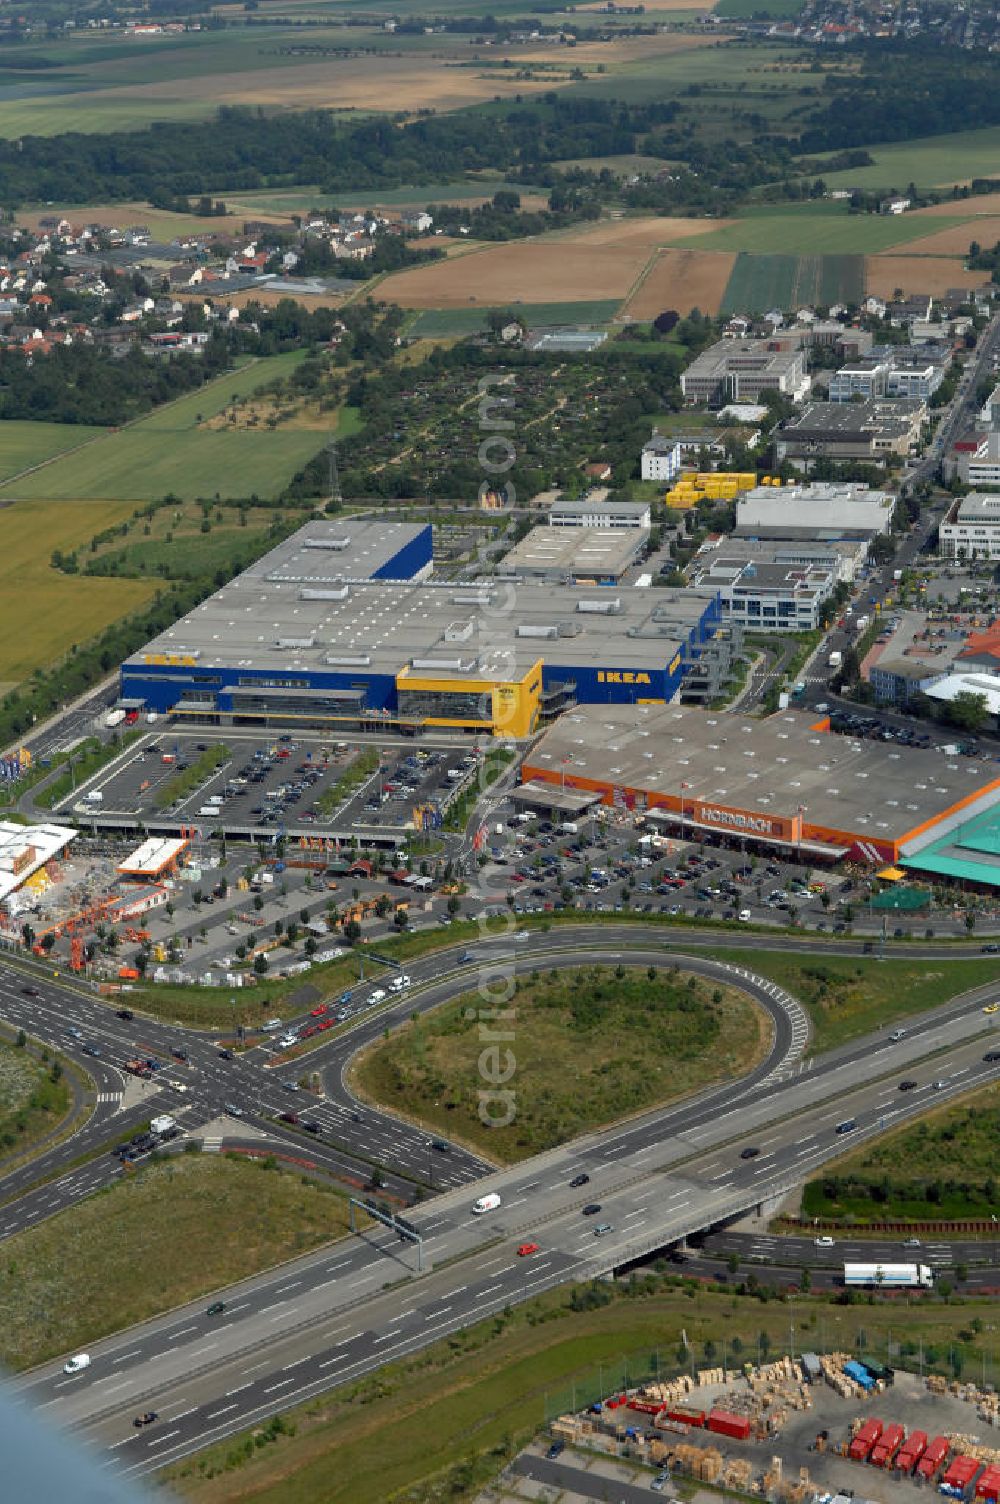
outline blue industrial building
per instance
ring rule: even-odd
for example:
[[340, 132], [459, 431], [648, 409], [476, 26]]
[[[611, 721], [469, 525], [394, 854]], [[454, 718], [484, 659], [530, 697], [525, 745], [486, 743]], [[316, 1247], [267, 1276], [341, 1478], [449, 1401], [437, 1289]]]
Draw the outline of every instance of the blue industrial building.
[[367, 730], [390, 723], [408, 732], [430, 725], [522, 737], [573, 704], [672, 701], [692, 670], [701, 671], [724, 637], [719, 595], [698, 590], [600, 589], [483, 580], [468, 583], [434, 579], [431, 526], [327, 520], [311, 522], [129, 659], [121, 669], [121, 704], [206, 724], [288, 725]]

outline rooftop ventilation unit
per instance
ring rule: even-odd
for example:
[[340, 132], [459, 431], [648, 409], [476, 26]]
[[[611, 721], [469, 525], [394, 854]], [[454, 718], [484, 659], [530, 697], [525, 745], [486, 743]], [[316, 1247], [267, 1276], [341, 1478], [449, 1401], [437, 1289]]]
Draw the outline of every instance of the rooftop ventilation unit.
[[299, 601], [342, 601], [347, 599], [349, 595], [349, 587], [345, 584], [338, 587], [325, 588], [311, 587], [303, 587], [299, 593]]
[[492, 592], [488, 589], [457, 592], [450, 597], [452, 604], [488, 606], [492, 600]]
[[523, 638], [557, 639], [559, 635], [559, 629], [557, 625], [534, 624], [521, 624], [516, 629], [516, 637]]
[[411, 668], [430, 673], [446, 673], [450, 672], [469, 673], [476, 669], [479, 661], [474, 657], [467, 660], [463, 660], [459, 658], [436, 658], [415, 658], [411, 660]]
[[332, 538], [311, 538], [304, 540], [302, 545], [304, 549], [331, 551], [343, 551], [349, 548], [351, 540], [346, 535]]
[[337, 667], [368, 667], [371, 662], [371, 656], [367, 654], [348, 655], [326, 655], [323, 660], [326, 665]]
[[475, 628], [472, 618], [462, 621], [453, 621], [446, 626], [444, 633], [444, 640], [449, 643], [466, 642], [472, 638]]
[[583, 598], [577, 602], [576, 612], [599, 615], [619, 614], [622, 609], [622, 602], [620, 596], [611, 598]]
[[278, 650], [287, 649], [310, 649], [316, 646], [315, 633], [307, 637], [281, 637], [275, 640], [273, 647]]

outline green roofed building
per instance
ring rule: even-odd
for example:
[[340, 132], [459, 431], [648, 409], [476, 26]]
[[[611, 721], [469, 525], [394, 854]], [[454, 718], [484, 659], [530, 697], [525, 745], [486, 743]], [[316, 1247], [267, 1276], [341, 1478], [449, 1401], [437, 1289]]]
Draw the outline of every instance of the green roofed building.
[[925, 877], [930, 880], [947, 879], [984, 888], [1000, 888], [1000, 810], [994, 807], [978, 813], [912, 854], [899, 856], [898, 864], [912, 874]]
[[927, 908], [931, 900], [930, 891], [910, 887], [896, 886], [888, 888], [872, 897], [870, 901], [870, 910], [878, 912], [914, 912]]

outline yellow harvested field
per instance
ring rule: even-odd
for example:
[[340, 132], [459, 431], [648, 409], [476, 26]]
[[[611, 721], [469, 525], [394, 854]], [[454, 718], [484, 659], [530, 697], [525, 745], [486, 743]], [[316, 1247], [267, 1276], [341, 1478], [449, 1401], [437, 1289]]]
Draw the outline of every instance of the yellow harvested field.
[[[410, 308], [455, 308], [474, 304], [566, 302], [626, 297], [660, 247], [728, 225], [730, 221], [661, 216], [632, 219], [606, 219], [595, 224], [528, 241], [483, 246], [443, 262], [393, 274], [380, 284], [379, 295]], [[708, 273], [705, 310], [718, 304], [712, 293], [717, 272]], [[706, 266], [722, 266], [724, 259], [719, 253], [702, 253], [710, 258]], [[699, 280], [685, 262], [685, 276]]]
[[625, 248], [645, 248], [650, 250], [669, 245], [676, 240], [706, 234], [727, 228], [734, 224], [736, 220], [662, 216], [649, 216], [630, 219], [604, 219], [596, 224], [564, 233], [561, 238], [564, 244], [600, 246], [613, 245]]
[[[181, 214], [173, 211], [155, 209], [143, 202], [126, 202], [110, 205], [95, 205], [63, 207], [48, 205], [17, 211], [17, 223], [37, 231], [41, 219], [56, 216], [64, 217], [77, 228], [92, 223], [120, 229], [135, 225], [147, 225], [154, 237], [169, 240], [182, 233], [202, 236], [216, 234], [242, 233], [243, 224], [250, 215], [238, 214], [208, 217]], [[267, 215], [263, 218], [274, 221], [288, 221], [288, 215]]]
[[[581, 43], [571, 52], [544, 46], [510, 49], [511, 68], [499, 66], [506, 55], [501, 48], [477, 48], [469, 42], [453, 44], [442, 38], [438, 51], [417, 54], [405, 51], [325, 59], [257, 70], [173, 77], [138, 85], [122, 84], [93, 90], [87, 94], [87, 107], [112, 109], [140, 102], [150, 119], [164, 106], [200, 105], [209, 98], [213, 107], [247, 104], [268, 107], [411, 111], [425, 109], [451, 110], [498, 97], [532, 94], [569, 84], [573, 68], [592, 70], [601, 64], [612, 74], [618, 67], [717, 44], [728, 39], [713, 32], [710, 36], [665, 33], [647, 37], [627, 37], [607, 43]], [[536, 70], [536, 77], [518, 77], [522, 69]]]
[[[226, 293], [224, 283], [206, 285], [199, 293], [177, 290], [173, 294], [182, 301], [190, 301], [200, 305], [208, 299], [215, 303], [241, 308], [255, 302], [264, 307], [273, 307], [283, 300], [291, 298], [306, 308], [340, 308], [351, 294], [331, 292], [321, 294], [295, 297], [290, 293], [279, 288], [247, 289], [234, 293]], [[365, 284], [360, 281], [355, 286], [361, 289]]]
[[990, 247], [1000, 241], [1000, 217], [985, 216], [967, 223], [939, 230], [918, 239], [906, 243], [906, 254], [913, 256], [952, 256], [964, 259], [973, 240]]
[[[714, 33], [707, 35], [663, 32], [655, 34], [621, 38], [612, 42], [578, 42], [569, 55], [571, 67], [579, 67], [600, 64], [609, 65], [609, 71], [613, 72], [616, 64], [636, 61], [646, 63], [658, 56], [672, 55], [680, 52], [717, 45], [731, 39], [727, 35]], [[566, 54], [551, 46], [544, 45], [537, 47], [518, 47], [510, 49], [512, 60], [519, 64], [523, 62], [561, 66], [566, 62]], [[503, 47], [496, 49], [503, 55]]]
[[867, 294], [890, 299], [898, 287], [905, 295], [916, 294], [940, 295], [954, 287], [968, 288], [982, 286], [989, 282], [989, 272], [965, 271], [961, 262], [955, 258], [896, 255], [878, 255], [865, 257], [865, 286]]
[[625, 296], [645, 265], [648, 253], [644, 247], [589, 246], [565, 240], [509, 243], [464, 256], [394, 274], [378, 285], [379, 298], [410, 308], [459, 308], [479, 303], [484, 305], [599, 300]]
[[50, 554], [54, 545], [66, 552], [85, 547], [95, 534], [132, 516], [133, 502], [22, 502], [2, 506], [0, 521], [4, 545], [0, 565], [0, 682], [21, 681], [34, 670], [63, 656], [73, 645], [87, 641], [119, 618], [141, 608], [155, 594], [156, 581], [63, 575], [51, 567]]
[[695, 308], [706, 314], [718, 314], [735, 259], [735, 253], [726, 252], [669, 249], [659, 252], [652, 267], [622, 311], [635, 319], [650, 319], [667, 309], [674, 309], [684, 315]]
[[929, 218], [995, 215], [1000, 213], [1000, 193], [995, 192], [967, 198], [948, 200], [916, 210], [907, 212], [907, 218]]
[[[481, 71], [474, 66], [459, 67], [442, 58], [407, 56], [384, 56], [329, 60], [276, 69], [212, 75], [211, 96], [216, 106], [241, 105], [371, 111], [383, 106], [398, 112], [425, 109], [451, 110], [499, 97], [539, 92], [569, 82], [569, 76], [528, 79], [514, 78], [514, 70]], [[201, 101], [205, 96], [206, 80], [199, 76], [142, 85], [141, 96], [153, 111], [158, 103]], [[88, 95], [88, 105], [134, 100], [138, 97], [134, 87], [120, 86]]]

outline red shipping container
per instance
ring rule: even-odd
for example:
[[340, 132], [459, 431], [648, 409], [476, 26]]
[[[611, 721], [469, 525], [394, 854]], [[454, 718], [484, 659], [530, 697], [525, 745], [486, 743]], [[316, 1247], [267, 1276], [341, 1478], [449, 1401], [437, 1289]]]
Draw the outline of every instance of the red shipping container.
[[665, 1402], [656, 1402], [644, 1401], [637, 1399], [633, 1399], [629, 1401], [628, 1408], [641, 1413], [656, 1415], [666, 1408]]
[[891, 1423], [885, 1430], [870, 1455], [869, 1461], [874, 1465], [885, 1468], [890, 1466], [905, 1437], [905, 1428], [897, 1423]]
[[852, 1441], [849, 1448], [849, 1457], [853, 1460], [865, 1461], [882, 1434], [883, 1424], [880, 1420], [870, 1419], [863, 1424]]
[[980, 1467], [979, 1462], [973, 1458], [961, 1455], [953, 1459], [942, 1479], [942, 1483], [959, 1490], [964, 1490], [972, 1481]]
[[911, 1433], [897, 1455], [895, 1463], [896, 1469], [910, 1474], [925, 1451], [928, 1439], [925, 1432], [917, 1430]]
[[995, 1501], [1000, 1497], [1000, 1467], [992, 1465], [986, 1468], [976, 1485], [975, 1493], [977, 1498]]
[[931, 1478], [947, 1457], [950, 1445], [947, 1438], [939, 1435], [932, 1439], [925, 1449], [916, 1469], [917, 1474], [926, 1479]]
[[679, 1406], [668, 1409], [667, 1414], [670, 1419], [694, 1427], [705, 1427], [706, 1414], [703, 1410], [699, 1411], [690, 1410]]
[[748, 1439], [750, 1432], [750, 1422], [748, 1417], [734, 1414], [720, 1409], [713, 1409], [707, 1417], [707, 1429], [712, 1432], [740, 1440]]

